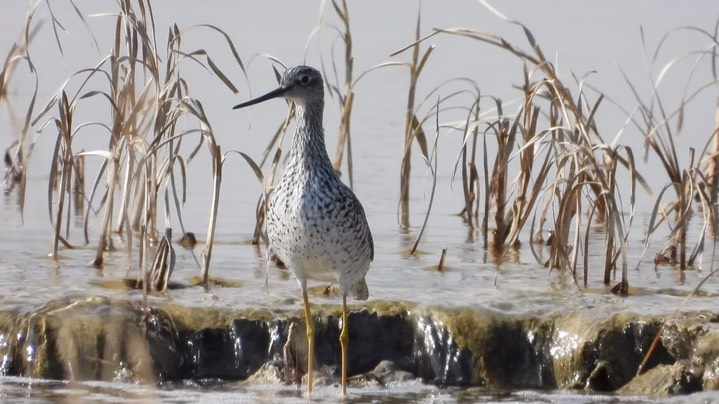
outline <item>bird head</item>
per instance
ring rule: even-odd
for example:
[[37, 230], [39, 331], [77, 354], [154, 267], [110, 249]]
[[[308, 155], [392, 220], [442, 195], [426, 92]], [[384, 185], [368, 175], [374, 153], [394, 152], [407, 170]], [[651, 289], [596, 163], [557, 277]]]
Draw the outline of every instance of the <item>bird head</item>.
[[317, 99], [322, 100], [324, 95], [323, 82], [322, 77], [320, 72], [312, 67], [300, 65], [288, 69], [284, 74], [280, 82], [280, 86], [276, 89], [266, 94], [237, 105], [232, 109], [238, 109], [253, 105], [274, 98], [280, 97], [291, 100], [298, 104], [304, 104]]

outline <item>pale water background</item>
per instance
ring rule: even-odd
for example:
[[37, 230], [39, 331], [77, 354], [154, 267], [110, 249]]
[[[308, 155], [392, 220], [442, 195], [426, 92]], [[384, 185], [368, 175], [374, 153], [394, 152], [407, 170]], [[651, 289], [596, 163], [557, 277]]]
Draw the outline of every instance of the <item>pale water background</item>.
[[[490, 308], [510, 313], [543, 313], [580, 307], [611, 311], [626, 310], [670, 314], [711, 267], [711, 253], [706, 253], [701, 266], [681, 273], [667, 266], [655, 269], [651, 258], [663, 245], [666, 231], [653, 237], [646, 257], [640, 261], [652, 201], [641, 189], [632, 234], [629, 281], [634, 293], [628, 299], [612, 296], [602, 282], [602, 249], [591, 252], [588, 289], [575, 287], [570, 276], [541, 267], [525, 247], [498, 266], [484, 250], [478, 233], [472, 234], [456, 215], [463, 205], [460, 181], [451, 182], [452, 168], [460, 146], [461, 132], [440, 132], [437, 195], [419, 256], [406, 256], [418, 232], [428, 203], [431, 179], [417, 152], [413, 163], [411, 230], [401, 231], [396, 218], [404, 113], [409, 78], [407, 68], [393, 67], [371, 72], [357, 84], [352, 123], [355, 192], [363, 203], [374, 234], [376, 257], [367, 279], [372, 300], [405, 300], [429, 305]], [[252, 94], [222, 38], [199, 28], [182, 37], [184, 50], [204, 49], [241, 90], [234, 95], [207, 71], [187, 60], [182, 68], [192, 96], [202, 101], [222, 150], [240, 150], [258, 159], [287, 109], [282, 101], [263, 103], [249, 111], [232, 111], [231, 106], [276, 87], [270, 62], [259, 54], [272, 54], [290, 65], [303, 63], [318, 66], [321, 54], [328, 66], [333, 45], [338, 59], [343, 53], [331, 28], [309, 38], [320, 20], [319, 2], [249, 1], [181, 1], [157, 0], [153, 2], [158, 40], [163, 47], [169, 26], [174, 22], [182, 29], [199, 24], [212, 24], [229, 33], [247, 67]], [[678, 2], [662, 1], [544, 2], [502, 1], [494, 6], [527, 26], [567, 83], [594, 70], [587, 82], [630, 111], [637, 105], [618, 68], [623, 70], [646, 100], [651, 95], [647, 77], [673, 58], [709, 47], [710, 39], [688, 30], [669, 37], [653, 68], [648, 61], [663, 35], [680, 26], [693, 26], [712, 31], [719, 15], [716, 1]], [[104, 269], [90, 267], [97, 240], [83, 246], [80, 217], [75, 219], [70, 240], [78, 249], [64, 250], [59, 261], [46, 258], [51, 246], [47, 194], [49, 163], [56, 134], [50, 127], [42, 133], [31, 160], [23, 224], [13, 193], [0, 200], [0, 308], [29, 310], [57, 297], [90, 293], [120, 298], [138, 294], [106, 287], [137, 271], [136, 257], [129, 262], [124, 251], [106, 255]], [[250, 245], [259, 186], [247, 164], [232, 157], [225, 167], [211, 275], [234, 282], [236, 287], [214, 288], [206, 292], [197, 287], [172, 291], [167, 299], [190, 306], [259, 307], [297, 311], [302, 307], [296, 283], [288, 272], [272, 267], [267, 275], [263, 250]], [[65, 55], [57, 49], [44, 5], [34, 17], [46, 23], [29, 49], [40, 79], [39, 109], [71, 73], [97, 63], [110, 50], [115, 20], [105, 15], [87, 18], [99, 44], [99, 52], [69, 4], [57, 0], [51, 5], [68, 32], [59, 32]], [[482, 92], [511, 102], [519, 93], [511, 87], [522, 83], [522, 64], [516, 57], [479, 42], [457, 37], [439, 36], [427, 41], [437, 45], [418, 84], [418, 101], [439, 84], [454, 77], [469, 77], [478, 83]], [[409, 53], [390, 58], [389, 54], [413, 41], [418, 2], [350, 1], [356, 75], [379, 63], [409, 59]], [[499, 35], [528, 49], [520, 27], [503, 22], [475, 1], [422, 2], [422, 29], [468, 27]], [[223, 387], [222, 392], [188, 388], [180, 397], [171, 392], [135, 386], [83, 384], [79, 388], [87, 398], [108, 399], [117, 394], [127, 398], [137, 393], [171, 401], [218, 400], [300, 398], [294, 390]], [[573, 402], [598, 398], [527, 393], [502, 397], [478, 391], [444, 390], [413, 384], [394, 391], [357, 392], [367, 401], [396, 398], [424, 401], [450, 401], [465, 399]], [[212, 189], [209, 156], [204, 149], [189, 168], [188, 197], [183, 213], [185, 227], [204, 241]], [[688, 163], [689, 147], [703, 148], [713, 127], [717, 90], [711, 89], [690, 104], [678, 150], [681, 162]], [[34, 84], [24, 67], [13, 77], [8, 104], [0, 106], [0, 146], [15, 140]], [[630, 146], [641, 156], [642, 136], [619, 109], [605, 101], [596, 119], [606, 142], [623, 132], [616, 142]], [[0, 396], [39, 398], [47, 396], [73, 397], [72, 389], [59, 383], [13, 379], [0, 384]], [[8, 51], [20, 32], [28, 8], [25, 1], [6, 2], [0, 17], [0, 54]], [[672, 110], [681, 99], [692, 59], [670, 73], [660, 89], [662, 98]], [[686, 309], [716, 309], [719, 281], [710, 280]], [[178, 247], [178, 260], [173, 279], [183, 283], [200, 271], [190, 253]], [[334, 155], [338, 114], [336, 101], [327, 98], [325, 120], [328, 150]], [[668, 179], [652, 155], [639, 168], [657, 193]], [[107, 119], [108, 105], [93, 100], [79, 108], [75, 122]], [[87, 150], [107, 147], [107, 133], [85, 130], [76, 142]], [[76, 1], [85, 16], [116, 11], [114, 1]], [[706, 60], [691, 83], [694, 87], [711, 80]], [[443, 248], [447, 248], [446, 272], [433, 271]], [[91, 184], [98, 162], [88, 158], [87, 183]], [[464, 118], [464, 112], [441, 114], [441, 123]], [[314, 304], [337, 304], [338, 299], [313, 298]], [[330, 8], [323, 14], [327, 23], [338, 24]], [[648, 50], [644, 52], [639, 27], [643, 28]], [[101, 217], [93, 217], [91, 226], [97, 230]], [[331, 400], [333, 390], [317, 398]], [[512, 104], [505, 111], [515, 112], [518, 105]]]

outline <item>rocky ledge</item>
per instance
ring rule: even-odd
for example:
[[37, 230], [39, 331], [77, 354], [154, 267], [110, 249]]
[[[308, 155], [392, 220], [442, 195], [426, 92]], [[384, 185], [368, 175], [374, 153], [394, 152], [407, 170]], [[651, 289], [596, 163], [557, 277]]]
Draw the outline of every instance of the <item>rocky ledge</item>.
[[[380, 383], [418, 378], [428, 383], [508, 389], [581, 389], [645, 395], [667, 395], [719, 389], [719, 315], [708, 312], [694, 312], [672, 317], [647, 317], [634, 313], [601, 314], [590, 309], [539, 316], [514, 316], [485, 309], [450, 309], [419, 307], [403, 302], [376, 302], [350, 313], [349, 375], [352, 383]], [[52, 379], [128, 381], [158, 383], [185, 380], [245, 380], [249, 383], [296, 383], [304, 372], [306, 342], [301, 312], [281, 314], [259, 311], [235, 311], [212, 308], [188, 308], [168, 303], [145, 311], [140, 303], [95, 297], [85, 297], [52, 302], [31, 312], [0, 312], [0, 374]], [[339, 354], [339, 307], [319, 306], [315, 308], [317, 378], [331, 384], [337, 381]], [[636, 375], [642, 360], [661, 329], [661, 334], [641, 375]]]

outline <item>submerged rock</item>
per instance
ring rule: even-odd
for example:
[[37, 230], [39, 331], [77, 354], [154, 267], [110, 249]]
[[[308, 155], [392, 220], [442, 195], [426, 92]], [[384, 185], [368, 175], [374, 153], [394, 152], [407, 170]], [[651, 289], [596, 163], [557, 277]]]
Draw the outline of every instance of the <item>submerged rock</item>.
[[388, 360], [383, 360], [371, 371], [363, 374], [357, 375], [350, 379], [350, 384], [364, 386], [376, 384], [383, 386], [393, 383], [404, 382], [412, 380], [416, 378], [412, 373], [402, 370], [394, 363]]
[[693, 347], [694, 351], [693, 355], [688, 355], [692, 360], [694, 366], [701, 367], [703, 372], [702, 377], [702, 386], [704, 390], [719, 390], [719, 324], [716, 317], [713, 317], [708, 324], [703, 325], [701, 328], [701, 337], [699, 337]]
[[701, 374], [697, 374], [697, 369], [692, 368], [691, 365], [685, 362], [678, 362], [672, 365], [660, 365], [640, 375], [635, 377], [626, 385], [619, 389], [619, 393], [649, 396], [662, 396], [678, 394], [687, 394], [696, 392], [702, 390], [701, 381]]
[[660, 396], [693, 393], [702, 390], [701, 381], [701, 374], [686, 361], [682, 361], [669, 365], [660, 365], [644, 373], [633, 378], [630, 382], [619, 389], [619, 393], [626, 394], [637, 394], [653, 396]]
[[[497, 389], [583, 389], [649, 395], [683, 394], [699, 390], [719, 389], [719, 326], [713, 313], [691, 313], [678, 318], [649, 318], [627, 313], [603, 314], [589, 310], [558, 313], [543, 317], [515, 316], [483, 309], [452, 310], [415, 307], [403, 303], [379, 302], [349, 314], [349, 370], [352, 386], [381, 385], [418, 378], [438, 385], [481, 386]], [[306, 372], [306, 338], [301, 313], [279, 315], [263, 311], [234, 312], [215, 308], [190, 308], [169, 304], [146, 310], [138, 303], [89, 297], [54, 301], [32, 312], [0, 312], [0, 371], [4, 375], [51, 379], [157, 382], [191, 380], [204, 381], [219, 380], [249, 383], [297, 383]], [[340, 355], [338, 307], [323, 307], [315, 313], [317, 380], [327, 384], [338, 383]], [[636, 376], [637, 369], [661, 329], [661, 334], [641, 376]]]
[[70, 299], [52, 302], [31, 313], [25, 315], [18, 313], [10, 317], [10, 321], [1, 325], [2, 338], [7, 340], [8, 351], [6, 357], [13, 362], [3, 367], [4, 375], [15, 375], [36, 378], [78, 380], [116, 380], [120, 374], [133, 380], [149, 382], [177, 379], [184, 371], [184, 358], [178, 345], [178, 336], [171, 319], [164, 311], [150, 310], [147, 314], [131, 302], [114, 303], [104, 298], [90, 297], [82, 299]]
[[[587, 381], [588, 386], [597, 391], [613, 391], [624, 385], [632, 379], [637, 372], [645, 354], [651, 345], [661, 326], [658, 322], [640, 320], [626, 323], [621, 316], [615, 316], [609, 320], [611, 325], [600, 330], [594, 343], [585, 346], [585, 355], [590, 361], [594, 361], [595, 365], [591, 372]], [[659, 341], [645, 368], [650, 369], [660, 364], [673, 364], [676, 360]]]

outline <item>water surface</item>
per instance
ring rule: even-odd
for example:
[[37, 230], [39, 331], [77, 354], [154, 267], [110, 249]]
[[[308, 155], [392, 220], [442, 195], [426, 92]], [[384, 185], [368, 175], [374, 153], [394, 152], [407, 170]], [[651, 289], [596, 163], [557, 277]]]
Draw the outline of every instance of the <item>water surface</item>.
[[[630, 310], [654, 314], [670, 314], [713, 266], [709, 244], [701, 265], [685, 271], [652, 264], [653, 254], [663, 248], [666, 227], [651, 238], [646, 256], [642, 252], [652, 204], [650, 196], [641, 192], [630, 240], [629, 268], [630, 298], [616, 297], [603, 282], [601, 250], [592, 251], [586, 289], [581, 278], [539, 266], [526, 245], [499, 262], [484, 249], [478, 231], [469, 229], [457, 215], [463, 204], [460, 182], [450, 180], [461, 140], [460, 132], [440, 132], [437, 198], [418, 255], [407, 255], [418, 233], [428, 202], [431, 180], [416, 151], [413, 166], [411, 229], [400, 230], [396, 217], [404, 113], [408, 78], [406, 68], [387, 68], [368, 75], [358, 85], [352, 124], [355, 191], [364, 205], [375, 238], [376, 258], [367, 279], [372, 300], [398, 300], [449, 307], [483, 307], [504, 312], [542, 314], [585, 306], [611, 312]], [[303, 2], [215, 1], [198, 8], [194, 2], [153, 1], [158, 38], [164, 38], [171, 22], [183, 27], [206, 23], [222, 28], [233, 38], [248, 70], [251, 92], [220, 37], [198, 29], [185, 37], [186, 49], [204, 48], [241, 89], [234, 95], [205, 70], [188, 61], [182, 68], [194, 96], [203, 102], [223, 150], [242, 150], [258, 160], [270, 136], [287, 111], [284, 102], [265, 103], [248, 112], [232, 111], [230, 106], [275, 87], [269, 61], [256, 55], [269, 53], [291, 64], [307, 63], [318, 66], [322, 55], [327, 64], [335, 34], [330, 29], [306, 44], [319, 19], [319, 4]], [[578, 3], [560, 0], [540, 3], [502, 2], [501, 11], [527, 25], [564, 78], [595, 70], [589, 81], [629, 111], [636, 105], [616, 66], [620, 66], [648, 98], [647, 74], [650, 70], [643, 55], [639, 26], [644, 28], [651, 52], [664, 33], [687, 24], [711, 30], [718, 13], [712, 1], [694, 2], [691, 7], [667, 1]], [[56, 135], [49, 126], [40, 136], [30, 164], [26, 205], [21, 217], [14, 192], [0, 200], [0, 308], [30, 310], [59, 297], [92, 294], [121, 299], [140, 297], [139, 293], [116, 287], [123, 278], [137, 275], [137, 254], [128, 259], [123, 238], [115, 235], [116, 252], [106, 253], [103, 269], [91, 267], [101, 216], [90, 215], [90, 245], [83, 241], [81, 216], [71, 218], [69, 240], [76, 248], [62, 251], [59, 260], [50, 260], [50, 218], [47, 197], [49, 162]], [[227, 281], [225, 287], [177, 289], [159, 298], [194, 307], [265, 308], [281, 312], [301, 309], [298, 286], [288, 271], [265, 265], [265, 250], [249, 244], [254, 226], [254, 209], [260, 190], [254, 175], [239, 158], [226, 163], [211, 276]], [[192, 385], [174, 389], [94, 383], [71, 386], [66, 383], [9, 378], [0, 384], [0, 393], [8, 398], [37, 400], [72, 399], [76, 393], [91, 400], [112, 401], [114, 397], [174, 401], [235, 401], [239, 390], [248, 401], [303, 400], [295, 389], [226, 386], [209, 392]], [[520, 83], [522, 66], [518, 60], [486, 45], [459, 38], [437, 37], [432, 41], [437, 47], [420, 82], [418, 94], [425, 94], [446, 79], [465, 76], [477, 81], [482, 91], [511, 102], [518, 95], [511, 85]], [[99, 43], [99, 52], [67, 3], [53, 8], [69, 32], [59, 34], [65, 53], [60, 55], [47, 23], [30, 48], [40, 79], [38, 103], [43, 106], [70, 73], [98, 62], [111, 46], [110, 16], [94, 16], [87, 20]], [[351, 2], [356, 73], [388, 60], [407, 60], [408, 54], [389, 59], [389, 54], [412, 41], [417, 3]], [[411, 385], [392, 390], [356, 391], [356, 401], [407, 400], [448, 402], [465, 400], [590, 402], [614, 398], [555, 393], [513, 392], [502, 394]], [[422, 28], [467, 26], [490, 32], [525, 45], [521, 30], [496, 18], [477, 2], [423, 2]], [[211, 193], [211, 171], [208, 154], [204, 150], [190, 166], [187, 201], [182, 208], [185, 228], [205, 240]], [[9, 144], [19, 131], [24, 106], [32, 93], [32, 81], [26, 71], [19, 71], [10, 87], [9, 102], [1, 105], [0, 124], [2, 144]], [[689, 147], [702, 149], [713, 126], [715, 100], [694, 102], [678, 150], [680, 160], [688, 163]], [[7, 50], [19, 34], [26, 11], [24, 2], [9, 2], [0, 18], [0, 51]], [[673, 35], [660, 55], [657, 67], [678, 55], [706, 47], [708, 41], [689, 34]], [[612, 140], [625, 125], [626, 116], [607, 101], [597, 118], [605, 140]], [[192, 252], [177, 246], [178, 259], [174, 280], [189, 285], [199, 270]], [[715, 310], [719, 281], [710, 279], [685, 310]], [[639, 168], [656, 192], [668, 181], [651, 155]], [[77, 110], [77, 122], [107, 119], [108, 105], [89, 102]], [[338, 117], [336, 102], [328, 99], [325, 125], [329, 150], [333, 155]], [[85, 131], [78, 135], [76, 149], [105, 148], [108, 142], [105, 133]], [[679, 73], [666, 79], [661, 91], [670, 105], [679, 101], [684, 84]], [[114, 11], [114, 1], [95, 1], [78, 4], [86, 16]], [[641, 152], [642, 136], [630, 125], [617, 140]], [[434, 270], [443, 248], [448, 249], [445, 271]], [[314, 304], [338, 304], [338, 298], [313, 296]], [[335, 390], [317, 392], [315, 399], [333, 401]], [[100, 162], [88, 158], [88, 178], [92, 178]], [[463, 120], [463, 114], [448, 112], [439, 121]], [[36, 18], [48, 20], [47, 9], [40, 6]], [[694, 236], [701, 223], [691, 223]], [[171, 225], [178, 230], [177, 217]]]

